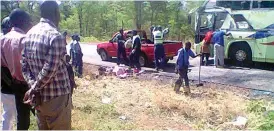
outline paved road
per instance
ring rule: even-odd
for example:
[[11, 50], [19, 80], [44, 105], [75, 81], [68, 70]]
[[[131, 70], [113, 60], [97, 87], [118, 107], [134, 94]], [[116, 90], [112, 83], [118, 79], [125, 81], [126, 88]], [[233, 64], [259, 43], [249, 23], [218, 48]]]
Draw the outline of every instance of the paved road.
[[[269, 71], [256, 69], [242, 68], [229, 68], [223, 69], [215, 68], [211, 66], [202, 66], [201, 71], [201, 80], [203, 81], [217, 83], [221, 84], [232, 85], [241, 87], [250, 88], [269, 91], [274, 92], [274, 71]], [[96, 49], [96, 45], [85, 44], [81, 44], [81, 47], [84, 55], [83, 60], [84, 62], [98, 65], [111, 66], [115, 66], [115, 59], [111, 62], [105, 62], [101, 61], [100, 56], [97, 54]], [[195, 58], [190, 61], [192, 71], [189, 74], [189, 78], [192, 80], [198, 80], [199, 69], [198, 64], [199, 66], [199, 58]], [[159, 74], [168, 75], [173, 77], [177, 77], [177, 75], [173, 73], [174, 65], [175, 60], [169, 62], [168, 67], [166, 72], [157, 73]], [[145, 68], [145, 70], [152, 70], [152, 68]], [[68, 45], [66, 49], [69, 49]]]

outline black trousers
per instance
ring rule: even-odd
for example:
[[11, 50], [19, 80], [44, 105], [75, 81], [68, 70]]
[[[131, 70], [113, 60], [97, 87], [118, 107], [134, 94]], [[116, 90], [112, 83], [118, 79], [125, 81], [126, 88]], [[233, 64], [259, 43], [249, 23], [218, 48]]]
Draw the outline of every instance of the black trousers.
[[158, 69], [162, 68], [161, 69], [165, 68], [164, 67], [165, 61], [165, 53], [164, 46], [161, 44], [157, 45], [155, 45], [154, 50], [155, 67]]
[[75, 53], [75, 59], [76, 57], [75, 64], [76, 72], [78, 77], [81, 77], [82, 76], [83, 66], [83, 60], [82, 59], [83, 55], [80, 53]]
[[140, 53], [140, 51], [135, 51], [135, 52], [130, 54], [130, 65], [131, 67], [135, 67], [140, 70], [141, 68], [139, 61]]
[[17, 130], [28, 130], [30, 125], [30, 114], [31, 106], [23, 103], [23, 100], [24, 96], [28, 89], [28, 85], [25, 83], [17, 82], [13, 82], [12, 87], [14, 91], [15, 95], [16, 106], [17, 112]]
[[[202, 57], [201, 55], [202, 59], [202, 63], [200, 64], [204, 65], [204, 64], [208, 65], [210, 53], [202, 53]], [[204, 58], [206, 58], [206, 61], [204, 61]]]
[[123, 59], [126, 63], [127, 65], [129, 62], [129, 60], [126, 55], [126, 51], [125, 48], [120, 48], [122, 47], [118, 48], [117, 55], [117, 60], [118, 58], [117, 65], [118, 65], [122, 63], [121, 55], [123, 58]]

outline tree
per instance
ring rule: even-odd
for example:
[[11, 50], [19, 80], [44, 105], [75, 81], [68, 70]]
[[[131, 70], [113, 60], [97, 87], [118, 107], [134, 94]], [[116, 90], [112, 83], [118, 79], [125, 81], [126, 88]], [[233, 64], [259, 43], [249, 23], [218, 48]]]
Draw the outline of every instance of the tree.
[[[62, 1], [60, 6], [61, 18], [60, 27], [61, 31], [67, 30], [69, 34], [78, 33], [84, 37], [89, 37], [93, 36], [99, 39], [109, 39], [116, 32], [121, 28], [128, 29], [142, 29], [148, 32], [151, 25], [160, 25], [165, 28], [171, 28], [167, 39], [182, 40], [192, 38], [193, 34], [192, 30], [187, 22], [187, 16], [189, 11], [194, 8], [201, 5], [202, 1], [187, 1], [186, 6], [180, 1], [148, 1], [150, 2], [142, 1], [74, 1]], [[35, 23], [39, 22], [40, 17], [39, 12], [39, 5], [37, 1], [1, 1], [1, 9], [2, 19], [6, 16], [15, 8], [19, 7], [28, 12]], [[147, 33], [148, 35], [151, 33]]]

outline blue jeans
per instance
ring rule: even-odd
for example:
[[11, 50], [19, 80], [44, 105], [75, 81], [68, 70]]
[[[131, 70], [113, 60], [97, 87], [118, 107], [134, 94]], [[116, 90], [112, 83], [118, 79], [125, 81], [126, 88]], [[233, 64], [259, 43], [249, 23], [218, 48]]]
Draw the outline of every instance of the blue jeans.
[[[155, 45], [154, 50], [154, 55], [156, 69], [157, 68], [160, 69], [158, 68], [163, 68], [165, 61], [165, 53], [164, 46], [161, 44], [157, 45]], [[160, 63], [159, 61], [160, 59]]]

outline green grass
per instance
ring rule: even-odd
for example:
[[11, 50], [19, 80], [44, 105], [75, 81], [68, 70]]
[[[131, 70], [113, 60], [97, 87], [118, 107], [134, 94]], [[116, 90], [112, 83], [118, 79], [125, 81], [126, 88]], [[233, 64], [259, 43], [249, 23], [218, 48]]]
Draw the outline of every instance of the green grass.
[[260, 125], [258, 129], [263, 130], [274, 130], [274, 111], [269, 111], [271, 112], [268, 112], [264, 118], [264, 120], [263, 120], [261, 125]]
[[36, 121], [36, 116], [35, 116], [31, 113], [30, 121], [30, 125], [29, 130], [38, 130], [38, 127]]
[[269, 102], [262, 100], [253, 100], [248, 103], [247, 106], [247, 110], [249, 113], [249, 123], [248, 123], [251, 127], [252, 129], [261, 130], [274, 130], [274, 110], [273, 103], [274, 101], [267, 101]]

